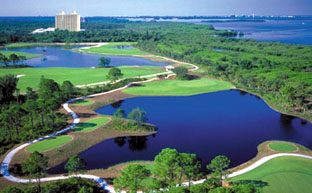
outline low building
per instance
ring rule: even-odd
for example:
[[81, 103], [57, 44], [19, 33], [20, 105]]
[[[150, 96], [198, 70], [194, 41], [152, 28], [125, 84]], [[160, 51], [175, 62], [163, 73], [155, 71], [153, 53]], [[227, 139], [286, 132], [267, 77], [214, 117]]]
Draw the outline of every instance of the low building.
[[61, 30], [76, 31], [80, 31], [81, 22], [80, 19], [80, 15], [75, 11], [74, 11], [70, 14], [65, 14], [65, 13], [63, 10], [60, 14], [55, 16], [55, 28]]
[[173, 71], [175, 67], [171, 65], [167, 65], [169, 66], [165, 66], [166, 71]]
[[34, 34], [48, 32], [54, 32], [55, 30], [55, 28], [50, 28], [44, 29], [45, 28], [40, 28], [35, 30], [31, 33]]

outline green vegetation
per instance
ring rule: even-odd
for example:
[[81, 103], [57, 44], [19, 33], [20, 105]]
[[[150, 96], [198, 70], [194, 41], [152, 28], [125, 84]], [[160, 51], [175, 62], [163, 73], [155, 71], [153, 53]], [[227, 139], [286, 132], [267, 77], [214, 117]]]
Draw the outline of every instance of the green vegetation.
[[30, 154], [29, 158], [26, 159], [25, 162], [22, 163], [22, 168], [23, 172], [27, 174], [29, 178], [35, 178], [38, 186], [38, 192], [41, 192], [41, 181], [40, 183], [41, 178], [45, 176], [46, 175], [46, 171], [48, 167], [48, 157], [44, 156], [44, 155], [39, 153], [36, 151], [31, 154]]
[[[26, 75], [20, 78], [17, 86], [21, 92], [25, 92], [27, 87], [38, 88], [38, 83], [40, 80], [41, 76], [51, 79], [55, 80], [59, 84], [67, 80], [71, 81], [75, 85], [82, 85], [99, 82], [108, 81], [106, 77], [110, 69], [108, 68], [93, 68], [95, 69], [87, 68], [29, 68], [25, 68], [21, 69], [0, 69], [0, 77], [7, 74], [20, 75]], [[165, 72], [159, 67], [158, 69], [162, 71], [155, 71], [155, 67], [150, 71], [148, 66], [143, 69], [133, 67], [129, 67], [125, 66], [126, 67], [118, 67], [122, 72], [124, 74], [124, 78], [128, 78], [133, 77], [153, 74], [161, 72]]]
[[42, 152], [54, 149], [63, 145], [69, 142], [69, 141], [73, 138], [67, 135], [60, 135], [62, 136], [57, 136], [52, 138], [41, 141], [31, 145], [27, 148], [26, 149], [27, 151], [36, 152], [34, 151]]
[[132, 49], [121, 49], [122, 46], [134, 46], [137, 44], [133, 42], [113, 42], [115, 43], [110, 43], [106, 45], [104, 45], [100, 47], [96, 47], [88, 49], [80, 49], [80, 51], [91, 53], [101, 54], [110, 55], [146, 55], [149, 53], [141, 51], [138, 49], [133, 47]]
[[31, 88], [27, 88], [26, 95], [20, 95], [19, 91], [16, 87], [19, 79], [12, 75], [7, 75], [0, 78], [0, 102], [1, 106], [0, 111], [0, 154], [2, 154], [15, 144], [27, 141], [47, 134], [65, 127], [67, 124], [67, 120], [66, 115], [58, 111], [62, 103], [67, 100], [66, 95], [67, 91], [61, 89], [57, 83], [49, 79], [41, 78], [39, 82], [39, 88], [38, 92], [34, 92]]
[[175, 67], [173, 70], [173, 71], [176, 75], [176, 79], [181, 80], [189, 80], [189, 77], [187, 68], [182, 66], [178, 66], [180, 67]]
[[134, 109], [127, 115], [128, 119], [125, 119], [126, 115], [124, 110], [120, 109], [119, 109], [114, 113], [113, 118], [113, 126], [115, 130], [122, 131], [154, 131], [156, 130], [155, 126], [148, 124], [146, 124], [147, 119], [146, 115], [147, 113], [143, 110], [138, 107]]
[[80, 158], [80, 157], [76, 155], [71, 157], [70, 157], [66, 164], [65, 163], [65, 168], [68, 172], [69, 173], [73, 173], [82, 172], [86, 169], [87, 163], [83, 160], [85, 159]]
[[4, 189], [4, 190], [0, 191], [0, 193], [45, 193], [50, 192], [57, 193], [55, 192], [70, 193], [90, 193], [88, 192], [97, 193], [103, 193], [103, 188], [99, 187], [97, 183], [93, 181], [81, 178], [72, 178], [68, 179], [51, 182], [46, 183], [41, 186], [41, 191], [38, 191], [38, 188], [34, 186], [22, 187], [24, 188], [17, 186], [9, 186]]
[[262, 188], [264, 193], [309, 193], [312, 188], [312, 172], [310, 168], [312, 167], [312, 160], [302, 158], [294, 157], [281, 157], [273, 159], [267, 162], [255, 169], [245, 174], [236, 177], [229, 180], [235, 183], [244, 183], [248, 182], [257, 185]]
[[32, 43], [21, 42], [17, 43], [13, 43], [7, 44], [4, 46], [9, 49], [22, 48], [30, 47], [39, 46], [43, 46], [46, 44], [38, 43]]
[[111, 60], [110, 58], [102, 57], [99, 58], [99, 63], [97, 67], [99, 68], [108, 67], [110, 66]]
[[79, 106], [86, 106], [90, 105], [94, 103], [94, 101], [85, 99], [81, 99], [76, 101], [72, 104]]
[[272, 142], [274, 143], [270, 143], [269, 146], [272, 150], [279, 152], [293, 152], [297, 150], [297, 148], [293, 145], [289, 143], [283, 142]]
[[216, 179], [217, 180], [219, 185], [222, 185], [222, 180], [224, 176], [227, 177], [225, 176], [229, 173], [225, 170], [229, 167], [230, 161], [226, 156], [220, 155], [213, 159], [209, 165], [207, 165], [207, 169], [212, 171], [211, 176], [211, 177]]
[[109, 122], [110, 120], [109, 118], [105, 117], [100, 117], [102, 118], [97, 118], [86, 121], [87, 122], [79, 123], [75, 128], [74, 126], [73, 131], [78, 132], [88, 132], [92, 131]]
[[20, 56], [27, 58], [25, 59], [29, 59], [37, 57], [41, 57], [43, 55], [37, 54], [33, 54], [21, 52], [5, 51], [0, 51], [0, 54], [2, 54], [6, 57], [9, 58], [10, 55], [15, 54], [20, 57], [22, 57]]
[[[241, 184], [234, 184], [231, 188], [221, 186], [221, 175], [226, 173], [225, 170], [228, 166], [230, 162], [226, 156], [218, 156], [212, 160], [208, 166], [207, 164], [208, 171], [212, 171], [208, 173], [208, 177], [203, 184], [195, 185], [189, 183], [189, 187], [181, 186], [181, 183], [187, 180], [189, 182], [192, 180], [202, 179], [205, 174], [201, 170], [201, 161], [197, 158], [196, 154], [184, 153], [180, 153], [174, 149], [167, 148], [162, 150], [159, 154], [155, 156], [154, 164], [130, 164], [123, 170], [120, 176], [114, 180], [114, 187], [119, 191], [124, 190], [133, 193], [142, 190], [145, 192], [151, 192], [160, 193], [164, 192], [177, 193], [203, 193], [207, 192], [218, 193], [257, 193], [259, 192], [254, 185], [249, 183]], [[175, 185], [179, 183], [179, 186]]]
[[192, 80], [188, 81], [172, 80], [165, 80], [146, 83], [142, 84], [142, 86], [128, 88], [122, 91], [125, 93], [134, 95], [163, 96], [161, 95], [170, 96], [183, 96], [194, 95], [203, 93], [212, 92], [230, 89], [235, 88], [227, 82], [220, 81], [218, 80], [201, 78], [201, 79]]
[[107, 78], [108, 79], [113, 83], [118, 80], [122, 78], [124, 74], [123, 74], [119, 68], [114, 67], [110, 69], [108, 73]]
[[143, 180], [150, 176], [151, 174], [150, 170], [146, 169], [145, 166], [138, 164], [130, 164], [121, 172], [121, 176], [119, 177], [114, 180], [114, 186], [118, 192], [119, 191], [125, 189], [130, 189], [131, 192], [136, 192], [144, 187], [142, 184]]

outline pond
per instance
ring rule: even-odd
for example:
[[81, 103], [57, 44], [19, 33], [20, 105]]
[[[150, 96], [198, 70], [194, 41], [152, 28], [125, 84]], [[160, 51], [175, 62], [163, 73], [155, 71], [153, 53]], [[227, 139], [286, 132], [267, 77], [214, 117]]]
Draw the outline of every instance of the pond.
[[[80, 68], [85, 68], [96, 67], [99, 62], [99, 58], [103, 56], [99, 55], [75, 52], [71, 50], [67, 50], [60, 47], [36, 47], [13, 49], [9, 51], [16, 51], [29, 53], [36, 54], [43, 54], [43, 57], [30, 59], [26, 61], [26, 64], [33, 66], [37, 68], [59, 67]], [[143, 58], [128, 56], [104, 56], [111, 59], [111, 66], [163, 66], [168, 65], [168, 63], [162, 62], [156, 62]]]
[[[158, 128], [158, 132], [154, 135], [143, 137], [125, 137], [107, 140], [92, 147], [80, 154], [81, 157], [85, 159], [88, 164], [88, 169], [105, 168], [123, 162], [134, 160], [151, 160], [164, 148], [175, 148], [180, 152], [196, 153], [199, 158], [206, 164], [214, 157], [221, 154], [228, 156], [231, 160], [231, 167], [236, 166], [249, 160], [257, 154], [257, 146], [262, 142], [269, 140], [283, 140], [295, 142], [312, 148], [312, 124], [308, 123], [303, 123], [301, 119], [297, 118], [290, 118], [272, 110], [262, 99], [244, 92], [233, 90], [210, 93], [192, 96], [148, 97], [138, 97], [127, 99], [113, 105], [105, 106], [95, 111], [98, 113], [112, 115], [118, 108], [122, 108], [128, 113], [134, 108], [138, 106], [144, 109], [147, 113], [149, 123], [155, 124]], [[64, 163], [50, 170], [49, 173], [64, 173]]]

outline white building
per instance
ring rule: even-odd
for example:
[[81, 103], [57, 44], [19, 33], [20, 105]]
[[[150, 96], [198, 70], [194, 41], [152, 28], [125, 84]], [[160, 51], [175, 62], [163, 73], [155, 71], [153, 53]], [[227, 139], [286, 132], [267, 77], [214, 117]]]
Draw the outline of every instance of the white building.
[[55, 16], [55, 27], [56, 29], [72, 31], [80, 31], [80, 26], [81, 24], [80, 19], [80, 15], [75, 11], [74, 11], [70, 14], [65, 14], [65, 13], [63, 10], [60, 14]]

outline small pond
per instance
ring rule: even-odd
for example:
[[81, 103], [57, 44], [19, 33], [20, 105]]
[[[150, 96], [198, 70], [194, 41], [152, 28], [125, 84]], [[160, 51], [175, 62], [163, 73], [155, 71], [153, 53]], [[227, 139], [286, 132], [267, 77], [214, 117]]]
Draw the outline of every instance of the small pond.
[[110, 47], [113, 49], [124, 49], [129, 50], [130, 49], [134, 49], [134, 47], [132, 46], [126, 45], [122, 45], [120, 46]]
[[[71, 50], [67, 50], [57, 46], [53, 47], [37, 47], [23, 48], [8, 50], [11, 51], [16, 51], [29, 53], [36, 54], [43, 54], [44, 56], [42, 57], [30, 59], [26, 61], [26, 64], [33, 66], [37, 68], [59, 67], [80, 68], [86, 68], [95, 67], [99, 64], [99, 59], [102, 55], [91, 54], [75, 52]], [[163, 66], [168, 65], [168, 63], [160, 62], [156, 62], [143, 58], [128, 56], [105, 56], [111, 58], [111, 66]]]
[[[105, 168], [123, 162], [134, 160], [151, 160], [164, 148], [175, 148], [181, 152], [196, 153], [202, 160], [205, 165], [214, 157], [221, 154], [228, 156], [232, 160], [231, 167], [236, 166], [249, 160], [257, 154], [257, 146], [262, 142], [269, 140], [285, 140], [295, 142], [312, 148], [312, 124], [308, 123], [302, 123], [302, 120], [297, 118], [289, 118], [273, 110], [261, 99], [253, 95], [243, 92], [235, 90], [226, 91], [190, 96], [150, 97], [138, 97], [127, 99], [118, 103], [100, 108], [96, 112], [102, 114], [107, 114], [112, 115], [118, 108], [122, 108], [128, 113], [134, 108], [138, 106], [142, 108], [147, 112], [148, 122], [155, 124], [158, 128], [158, 132], [154, 135], [143, 137], [125, 137], [107, 140], [92, 147], [80, 154], [81, 157], [85, 159], [88, 164], [88, 169]], [[50, 170], [49, 173], [64, 173], [64, 163]]]

